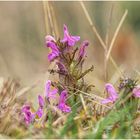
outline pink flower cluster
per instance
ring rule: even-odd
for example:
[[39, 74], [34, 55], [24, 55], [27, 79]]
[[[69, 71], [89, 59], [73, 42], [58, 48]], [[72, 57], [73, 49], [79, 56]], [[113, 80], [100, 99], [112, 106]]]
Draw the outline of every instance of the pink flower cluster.
[[[28, 125], [34, 121], [37, 115], [38, 118], [41, 118], [43, 115], [43, 110], [45, 106], [45, 99], [49, 100], [52, 98], [56, 98], [56, 93], [57, 95], [58, 91], [56, 88], [51, 90], [51, 81], [49, 80], [46, 82], [45, 89], [45, 98], [39, 95], [38, 98], [38, 102], [39, 106], [37, 111], [33, 113], [31, 110], [31, 107], [29, 105], [25, 105], [23, 106], [21, 111], [24, 117], [24, 120], [27, 125]], [[60, 95], [59, 100], [59, 102], [57, 108], [61, 110], [63, 112], [67, 112], [67, 113], [71, 111], [71, 107], [69, 107], [66, 103], [67, 94], [67, 90], [63, 90]]]
[[[61, 53], [59, 49], [59, 46], [57, 46], [56, 41], [57, 40], [53, 39], [55, 38], [49, 35], [48, 34], [45, 38], [45, 43], [46, 47], [51, 48], [51, 51], [48, 55], [48, 59], [50, 62], [54, 60], [59, 57], [60, 53]], [[70, 48], [71, 47], [75, 46], [76, 42], [78, 42], [80, 40], [80, 36], [74, 36], [70, 35], [70, 34], [66, 25], [64, 25], [64, 30], [63, 28], [64, 32], [64, 36], [62, 40], [59, 42], [67, 44]], [[84, 57], [85, 55], [85, 49], [89, 44], [89, 42], [88, 41], [84, 41], [81, 45], [79, 53], [79, 57]]]
[[[103, 104], [112, 103], [113, 103], [117, 100], [119, 96], [118, 95], [117, 91], [115, 89], [112, 84], [108, 83], [105, 85], [105, 89], [108, 94], [108, 97], [100, 102]], [[131, 94], [135, 97], [140, 98], [140, 86], [138, 86], [134, 88], [132, 92], [134, 94]]]

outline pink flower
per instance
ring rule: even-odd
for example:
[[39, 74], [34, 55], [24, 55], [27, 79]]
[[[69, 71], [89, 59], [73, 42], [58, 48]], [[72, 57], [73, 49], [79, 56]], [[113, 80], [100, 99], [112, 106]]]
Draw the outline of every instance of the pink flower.
[[65, 90], [64, 89], [61, 93], [59, 101], [58, 108], [63, 112], [70, 112], [71, 110], [70, 106], [66, 105], [65, 101], [66, 102], [67, 95], [67, 91]]
[[43, 108], [45, 104], [45, 102], [42, 96], [40, 95], [39, 94], [38, 99], [39, 107], [36, 113], [39, 118], [41, 118], [43, 114]]
[[71, 36], [69, 33], [68, 29], [66, 25], [64, 25], [64, 37], [61, 41], [62, 43], [66, 43], [67, 42], [69, 46], [74, 46], [76, 42], [80, 40], [80, 36]]
[[38, 97], [38, 99], [39, 107], [42, 108], [44, 107], [45, 103], [43, 98], [40, 94]]
[[89, 43], [86, 39], [85, 41], [83, 41], [82, 45], [80, 47], [79, 53], [79, 57], [84, 57], [86, 53], [85, 50], [87, 46], [88, 48]]
[[138, 86], [134, 88], [132, 92], [134, 97], [136, 97], [140, 98], [140, 86]]
[[35, 114], [30, 111], [30, 106], [28, 105], [24, 105], [21, 110], [21, 111], [24, 116], [24, 120], [27, 125], [28, 125], [34, 120], [35, 116]]
[[45, 92], [47, 98], [55, 98], [57, 93], [58, 93], [58, 90], [56, 89], [51, 90], [51, 81], [49, 79], [46, 83]]
[[101, 101], [102, 104], [113, 103], [118, 99], [118, 95], [115, 89], [112, 84], [108, 83], [105, 85], [105, 88], [108, 94], [109, 94], [108, 98], [105, 99]]
[[54, 42], [50, 41], [48, 41], [46, 45], [47, 47], [51, 48], [51, 53], [48, 54], [48, 60], [51, 62], [52, 61], [59, 56], [59, 52], [60, 54], [58, 47]]

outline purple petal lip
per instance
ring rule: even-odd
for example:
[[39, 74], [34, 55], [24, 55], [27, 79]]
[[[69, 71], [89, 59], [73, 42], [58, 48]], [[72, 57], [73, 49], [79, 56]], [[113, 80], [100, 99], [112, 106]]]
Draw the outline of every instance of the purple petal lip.
[[102, 104], [113, 103], [118, 99], [118, 95], [115, 89], [112, 84], [108, 83], [105, 85], [105, 88], [108, 94], [108, 98], [105, 99], [101, 101]]
[[66, 25], [64, 25], [64, 37], [61, 41], [62, 43], [66, 43], [67, 42], [69, 46], [74, 46], [76, 42], [78, 42], [80, 40], [80, 36], [71, 36], [69, 33], [68, 29]]
[[46, 83], [46, 84], [45, 88], [46, 86], [45, 90], [45, 94], [46, 98], [55, 98], [57, 93], [58, 93], [58, 90], [56, 89], [51, 90], [51, 81], [49, 79]]
[[59, 101], [58, 108], [63, 112], [67, 112], [67, 113], [71, 111], [71, 107], [67, 105], [66, 105], [65, 101], [66, 102], [67, 95], [67, 91], [65, 90], [64, 89], [61, 93]]
[[48, 55], [48, 59], [50, 62], [57, 58], [58, 57], [60, 53], [57, 45], [53, 42], [50, 41], [46, 43], [46, 47], [51, 48], [51, 51]]
[[58, 107], [62, 112], [66, 112], [67, 113], [71, 112], [71, 108], [67, 105], [64, 103], [60, 103], [58, 106]]

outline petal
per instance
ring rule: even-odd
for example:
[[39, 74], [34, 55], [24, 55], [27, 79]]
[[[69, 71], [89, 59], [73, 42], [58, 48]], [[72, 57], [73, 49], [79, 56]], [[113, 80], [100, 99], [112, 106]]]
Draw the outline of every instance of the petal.
[[105, 88], [107, 92], [108, 93], [110, 98], [114, 101], [118, 98], [118, 95], [115, 89], [112, 84], [108, 83], [105, 85]]
[[47, 47], [48, 47], [52, 49], [52, 51], [56, 51], [59, 52], [58, 47], [59, 46], [55, 46], [57, 45], [53, 42], [49, 42], [47, 43]]
[[63, 28], [64, 34], [64, 38], [60, 41], [63, 43], [67, 42], [69, 37], [70, 37], [68, 29], [66, 25], [64, 24]]
[[55, 58], [59, 56], [57, 53], [58, 52], [53, 52], [49, 54], [48, 55], [48, 59], [50, 62], [54, 60]]
[[29, 111], [27, 111], [23, 113], [24, 117], [24, 120], [27, 125], [28, 125], [34, 120], [35, 116], [35, 114], [28, 110]]
[[42, 109], [44, 107], [45, 103], [43, 97], [39, 95], [38, 98], [39, 105]]
[[69, 38], [68, 41], [68, 45], [70, 46], [74, 46], [75, 44], [75, 40], [74, 40], [71, 38]]
[[72, 39], [76, 42], [80, 40], [80, 36], [71, 36]]
[[68, 112], [66, 113], [71, 112], [71, 107], [67, 105], [66, 104], [63, 110], [63, 112]]
[[30, 110], [30, 106], [28, 105], [24, 105], [21, 110], [23, 113]]
[[76, 42], [80, 40], [80, 37], [78, 36], [69, 36], [68, 39], [68, 45], [70, 46], [74, 46]]
[[48, 34], [45, 38], [45, 41], [48, 42], [54, 41], [55, 43], [55, 40], [53, 36], [49, 35]]
[[56, 98], [56, 93], [57, 95], [58, 91], [59, 90], [55, 89], [51, 91], [50, 92], [48, 96], [50, 98]]
[[79, 51], [79, 57], [84, 57], [86, 52], [85, 51], [86, 47], [88, 47], [89, 43], [86, 39], [82, 44]]
[[58, 55], [59, 57], [59, 53], [60, 53], [57, 46], [56, 46], [54, 42], [48, 42], [47, 45], [47, 47], [50, 47], [52, 51], [52, 52], [48, 54], [48, 59], [49, 61], [53, 61]]
[[43, 109], [39, 108], [36, 113], [39, 118], [41, 118], [43, 114]]
[[67, 90], [63, 90], [61, 93], [59, 101], [59, 104], [64, 103], [65, 103], [67, 96]]
[[63, 43], [67, 42], [69, 46], [74, 46], [76, 42], [80, 40], [80, 36], [71, 36], [69, 33], [68, 29], [66, 25], [64, 25], [64, 38], [60, 41]]
[[107, 99], [102, 100], [101, 102], [102, 104], [113, 103], [113, 101], [107, 98]]
[[58, 105], [58, 108], [63, 112], [67, 112], [67, 113], [71, 111], [71, 107], [70, 107], [64, 103], [62, 103]]
[[140, 98], [140, 86], [138, 86], [134, 88], [132, 92], [134, 97], [136, 97]]
[[45, 96], [47, 97], [50, 91], [51, 85], [51, 81], [49, 80], [47, 80], [45, 87]]
[[69, 34], [68, 27], [64, 24], [63, 28], [64, 32], [64, 38], [68, 36], [69, 36]]

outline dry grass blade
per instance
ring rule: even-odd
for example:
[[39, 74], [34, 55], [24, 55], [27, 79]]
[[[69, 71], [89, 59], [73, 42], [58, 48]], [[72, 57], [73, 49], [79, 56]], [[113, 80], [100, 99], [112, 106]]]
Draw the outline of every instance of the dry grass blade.
[[56, 121], [53, 122], [52, 126], [55, 127], [56, 127], [61, 123], [66, 121], [67, 116], [61, 116], [63, 117], [59, 117]]
[[80, 95], [81, 101], [86, 114], [87, 114], [87, 111], [85, 102], [83, 97], [81, 93]]
[[112, 4], [109, 14], [109, 18], [107, 26], [106, 39], [105, 40], [106, 46], [104, 54], [105, 58], [104, 65], [104, 69], [105, 75], [104, 73], [105, 78], [104, 76], [106, 82], [108, 79], [107, 66], [106, 56], [107, 54], [109, 42], [109, 35], [111, 26], [112, 16], [114, 5]]
[[45, 21], [45, 25], [46, 33], [50, 33], [50, 30], [48, 20], [48, 15], [47, 17], [48, 13], [47, 12], [46, 1], [41, 2], [43, 3], [44, 17]]
[[101, 103], [94, 100], [88, 99], [91, 101], [101, 106], [103, 106], [109, 109], [110, 109], [112, 108], [104, 104], [101, 104]]
[[63, 117], [64, 116], [58, 108], [52, 105], [49, 105], [49, 107], [52, 111], [57, 112], [57, 114], [61, 117]]
[[79, 92], [88, 96], [93, 97], [91, 98], [96, 98], [100, 100], [101, 100], [105, 99], [97, 95], [93, 94], [92, 95], [88, 93], [82, 91], [78, 89], [70, 87], [67, 88], [70, 88]]
[[53, 26], [56, 37], [59, 37], [58, 25], [56, 17], [56, 14], [54, 10], [53, 3], [51, 1], [50, 8], [52, 14]]
[[70, 108], [72, 108], [78, 104], [81, 103], [80, 101], [76, 103]]
[[55, 37], [58, 37], [59, 33], [57, 23], [55, 12], [52, 4], [52, 1], [43, 1], [43, 5], [45, 17], [45, 23], [46, 29], [48, 32], [47, 33], [51, 34]]
[[120, 29], [127, 15], [128, 11], [129, 10], [125, 10], [125, 11], [118, 25], [118, 27], [117, 27], [111, 42], [108, 52], [106, 58], [107, 56], [107, 60], [108, 60], [111, 53], [111, 51], [113, 47], [115, 41]]
[[[108, 46], [109, 40], [110, 27], [111, 27], [112, 16], [114, 5], [115, 4], [112, 4], [109, 14], [109, 18], [107, 26], [106, 39], [105, 38], [106, 46], [107, 46]], [[106, 47], [106, 48], [107, 48], [107, 47]]]
[[[91, 19], [89, 14], [83, 2], [81, 0], [80, 2], [81, 6], [89, 23], [90, 27], [91, 26], [93, 31], [97, 37], [101, 44], [105, 51], [106, 49], [106, 45], [99, 34]], [[122, 72], [119, 70], [117, 65], [115, 61], [114, 60], [110, 54], [110, 59], [115, 68], [119, 71], [118, 72], [122, 75]]]
[[0, 106], [0, 125], [1, 125], [0, 129], [0, 133], [2, 133], [8, 135], [11, 133], [14, 133], [15, 127], [19, 127], [17, 128], [16, 129], [23, 127], [22, 126], [20, 127], [19, 125], [21, 122], [19, 115], [21, 107], [23, 104], [23, 102], [24, 98], [18, 98], [18, 100], [16, 100], [17, 98], [17, 91], [19, 87], [19, 83], [18, 82], [14, 80], [9, 79], [7, 80], [3, 83], [3, 88], [1, 90], [0, 95], [1, 99]]
[[92, 28], [93, 31], [96, 35], [104, 49], [106, 49], [106, 46], [104, 42], [100, 36], [96, 28], [93, 23], [87, 10], [83, 2], [81, 0], [80, 2], [81, 6], [89, 23]]

